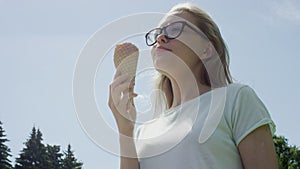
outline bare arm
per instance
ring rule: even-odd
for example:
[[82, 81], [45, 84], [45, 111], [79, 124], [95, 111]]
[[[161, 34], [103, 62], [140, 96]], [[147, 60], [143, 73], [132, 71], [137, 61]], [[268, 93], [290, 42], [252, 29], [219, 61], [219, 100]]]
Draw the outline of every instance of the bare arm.
[[[120, 136], [120, 151], [121, 155], [120, 160], [120, 169], [140, 169], [139, 162], [137, 156], [136, 149], [133, 137], [132, 136], [134, 135], [130, 134], [129, 137]], [[125, 157], [129, 155], [131, 157]]]
[[278, 169], [278, 163], [274, 145], [271, 133], [268, 125], [265, 125], [258, 128], [251, 133], [242, 140], [238, 146], [242, 161], [245, 169]]
[[133, 97], [137, 96], [133, 91], [134, 84], [130, 80], [128, 75], [123, 75], [118, 70], [115, 75], [114, 79], [110, 86], [110, 91], [109, 100], [108, 104], [113, 114], [118, 127], [119, 132], [120, 150], [120, 169], [139, 169], [139, 162], [137, 156], [134, 140], [134, 129], [136, 118], [136, 110], [134, 104], [132, 100]]

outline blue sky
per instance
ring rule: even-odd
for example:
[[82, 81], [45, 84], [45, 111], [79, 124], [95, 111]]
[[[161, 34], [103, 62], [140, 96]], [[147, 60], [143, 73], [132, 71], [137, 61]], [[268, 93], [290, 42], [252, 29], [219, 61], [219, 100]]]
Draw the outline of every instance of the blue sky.
[[[119, 158], [103, 150], [92, 142], [81, 127], [76, 115], [73, 103], [72, 90], [72, 81], [77, 57], [87, 40], [100, 28], [114, 20], [131, 14], [145, 12], [167, 12], [172, 6], [181, 1], [174, 1], [162, 2], [157, 0], [149, 1], [134, 0], [129, 2], [112, 0], [108, 1], [60, 1], [56, 0], [48, 1], [26, 0], [28, 1], [0, 0], [0, 75], [1, 79], [0, 88], [0, 119], [4, 124], [7, 136], [11, 140], [9, 144], [15, 159], [23, 146], [33, 126], [39, 127], [44, 135], [44, 142], [50, 144], [59, 144], [64, 150], [70, 142], [78, 159], [84, 161], [84, 168], [92, 169], [100, 166], [104, 168], [119, 168]], [[291, 144], [300, 145], [300, 136], [297, 130], [300, 117], [300, 112], [298, 108], [300, 92], [298, 88], [300, 84], [299, 75], [300, 69], [298, 65], [300, 61], [299, 55], [300, 25], [300, 2], [296, 0], [256, 0], [243, 2], [232, 0], [222, 2], [215, 0], [206, 1], [200, 0], [193, 2], [209, 13], [218, 25], [228, 46], [231, 59], [230, 68], [233, 76], [237, 81], [250, 85], [264, 102], [277, 126], [277, 134], [286, 136]], [[98, 102], [107, 103], [106, 97]], [[111, 76], [106, 76], [106, 81], [111, 80]]]

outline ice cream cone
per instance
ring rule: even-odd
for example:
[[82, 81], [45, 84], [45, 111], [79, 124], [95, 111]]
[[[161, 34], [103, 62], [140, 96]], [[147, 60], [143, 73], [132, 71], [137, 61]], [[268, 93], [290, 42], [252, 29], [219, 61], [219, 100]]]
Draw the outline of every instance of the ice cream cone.
[[124, 43], [116, 45], [114, 52], [114, 62], [116, 69], [121, 71], [123, 73], [128, 73], [131, 79], [133, 80], [135, 79], [137, 66], [138, 61], [139, 51], [137, 47], [131, 43], [127, 42]]

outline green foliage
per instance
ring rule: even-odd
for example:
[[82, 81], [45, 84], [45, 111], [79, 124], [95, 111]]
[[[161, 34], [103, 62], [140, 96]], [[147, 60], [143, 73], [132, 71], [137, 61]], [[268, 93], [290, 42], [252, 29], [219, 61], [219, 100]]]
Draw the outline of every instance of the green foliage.
[[62, 162], [62, 169], [81, 169], [83, 164], [83, 163], [77, 161], [74, 155], [74, 153], [71, 149], [71, 145], [69, 144], [67, 149], [68, 150], [64, 152], [65, 157]]
[[6, 142], [10, 141], [6, 138], [5, 132], [2, 127], [2, 123], [0, 120], [0, 168], [3, 169], [12, 169], [11, 161], [8, 159], [11, 155], [10, 153], [10, 149], [5, 145], [5, 141]]
[[47, 155], [47, 159], [48, 163], [47, 168], [52, 169], [57, 169], [61, 168], [62, 163], [60, 162], [62, 162], [62, 158], [63, 154], [61, 153], [60, 152], [60, 146], [54, 145], [55, 146], [47, 145], [46, 150], [48, 157]]
[[[45, 146], [43, 143], [42, 132], [38, 129], [37, 131], [34, 126], [28, 140], [24, 143], [25, 147], [21, 150], [20, 157], [16, 158], [16, 162], [15, 169], [72, 169], [81, 169], [83, 164], [84, 163], [80, 162], [75, 158], [74, 151], [73, 152], [69, 143], [67, 150], [61, 153], [60, 146], [54, 145], [53, 146], [49, 145]], [[278, 158], [279, 168], [282, 169], [300, 169], [300, 151], [298, 147], [289, 145], [288, 141], [285, 137], [281, 136], [274, 136], [273, 140], [274, 140], [275, 147]], [[5, 145], [5, 142], [9, 141], [6, 137], [5, 132], [2, 127], [2, 124], [0, 120], [0, 169], [13, 169], [11, 162], [8, 158], [11, 156], [9, 147]]]
[[79, 162], [76, 161], [78, 160], [74, 157], [74, 153], [75, 152], [71, 151], [71, 145], [68, 145], [68, 149], [64, 154], [64, 156], [60, 151], [60, 146], [54, 145], [53, 146], [49, 145], [45, 146], [42, 141], [43, 141], [42, 134], [40, 130], [36, 130], [34, 126], [33, 128], [30, 137], [25, 143], [24, 142], [25, 146], [22, 151], [21, 149], [20, 157], [16, 158], [16, 162], [15, 169], [79, 169], [81, 168], [83, 164]]
[[279, 168], [282, 169], [300, 169], [300, 151], [298, 147], [288, 145], [288, 141], [285, 137], [281, 136], [274, 136], [273, 141], [274, 139], [275, 148], [278, 158]]
[[36, 131], [35, 127], [33, 127], [30, 137], [24, 144], [25, 144], [25, 146], [21, 152], [20, 155], [20, 157], [16, 159], [16, 163], [15, 168], [18, 169], [24, 168], [28, 169], [32, 169], [43, 168], [43, 166], [47, 166], [48, 162], [47, 159], [46, 148], [42, 142], [43, 141], [42, 136], [42, 134], [39, 129]]

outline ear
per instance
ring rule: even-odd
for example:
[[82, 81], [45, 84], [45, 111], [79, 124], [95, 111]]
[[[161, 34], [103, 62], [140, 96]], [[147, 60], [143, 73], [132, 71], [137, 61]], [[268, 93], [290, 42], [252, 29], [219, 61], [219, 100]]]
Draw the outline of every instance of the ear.
[[204, 50], [203, 49], [202, 57], [203, 55], [203, 59], [207, 59], [212, 57], [213, 56], [215, 52], [213, 51], [215, 51], [214, 47], [211, 42], [208, 42]]

